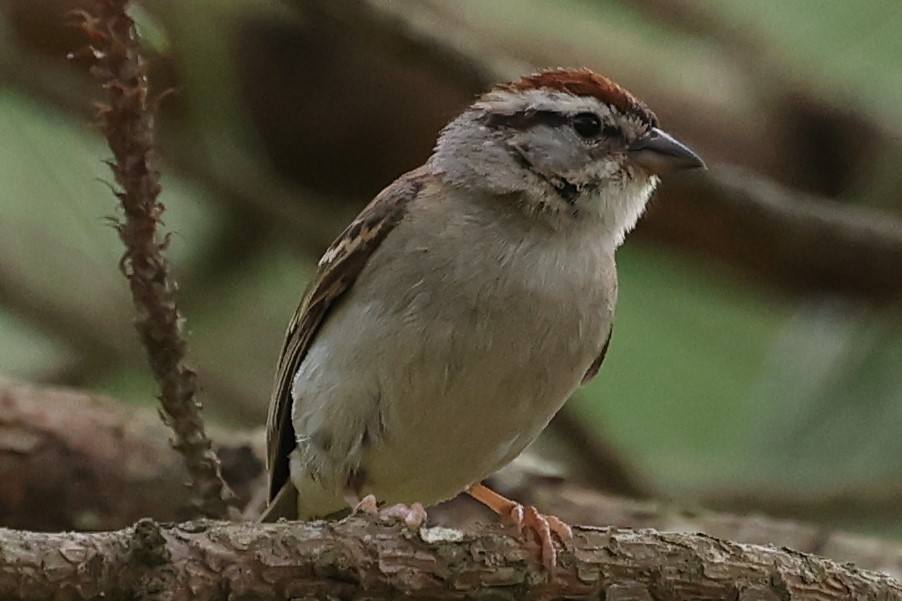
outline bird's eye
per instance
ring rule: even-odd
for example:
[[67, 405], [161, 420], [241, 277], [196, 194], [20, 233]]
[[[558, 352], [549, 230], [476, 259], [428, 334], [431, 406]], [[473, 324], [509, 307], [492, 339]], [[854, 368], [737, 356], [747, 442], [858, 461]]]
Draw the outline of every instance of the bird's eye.
[[602, 128], [600, 119], [596, 114], [589, 112], [575, 114], [571, 120], [571, 124], [575, 132], [580, 136], [584, 138], [592, 138], [596, 136], [600, 133]]

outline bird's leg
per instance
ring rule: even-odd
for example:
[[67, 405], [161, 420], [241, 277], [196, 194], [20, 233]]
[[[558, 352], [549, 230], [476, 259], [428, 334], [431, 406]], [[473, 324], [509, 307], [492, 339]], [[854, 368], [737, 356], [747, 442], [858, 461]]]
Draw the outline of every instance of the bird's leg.
[[553, 544], [552, 534], [556, 534], [563, 543], [569, 542], [573, 537], [571, 527], [555, 516], [541, 514], [534, 506], [524, 506], [501, 495], [481, 484], [473, 484], [466, 490], [469, 495], [486, 506], [500, 516], [504, 524], [514, 526], [522, 537], [526, 537], [528, 531], [532, 531], [537, 537], [540, 545], [542, 562], [549, 571], [553, 570], [556, 564], [556, 551]]

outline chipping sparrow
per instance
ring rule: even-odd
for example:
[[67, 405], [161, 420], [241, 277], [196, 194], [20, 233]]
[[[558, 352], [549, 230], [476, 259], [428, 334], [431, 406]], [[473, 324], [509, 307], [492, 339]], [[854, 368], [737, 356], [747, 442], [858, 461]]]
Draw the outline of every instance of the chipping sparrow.
[[658, 128], [657, 118], [642, 102], [608, 79], [588, 70], [552, 70], [535, 74], [491, 90], [445, 127], [428, 162], [395, 181], [374, 199], [326, 252], [289, 328], [280, 360], [268, 426], [268, 454], [271, 502], [267, 517], [320, 518], [360, 504], [374, 509], [374, 501], [415, 504], [404, 514], [414, 526], [423, 519], [422, 508], [465, 491], [518, 525], [538, 532], [546, 565], [555, 563], [550, 531], [567, 538], [567, 525], [500, 496], [478, 483], [512, 460], [538, 435], [571, 394], [598, 372], [610, 339], [617, 289], [614, 253], [642, 213], [661, 173], [704, 166], [699, 156]]

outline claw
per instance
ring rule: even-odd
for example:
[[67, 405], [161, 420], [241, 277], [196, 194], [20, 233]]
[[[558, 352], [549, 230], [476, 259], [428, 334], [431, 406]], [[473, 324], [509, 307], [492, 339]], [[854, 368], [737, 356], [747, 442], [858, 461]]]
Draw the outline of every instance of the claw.
[[352, 507], [352, 513], [363, 513], [369, 515], [376, 515], [378, 512], [378, 508], [376, 499], [374, 495], [370, 494], [359, 501], [352, 499], [347, 503]]
[[554, 516], [542, 514], [533, 506], [524, 506], [508, 499], [480, 484], [470, 486], [467, 492], [477, 500], [481, 502], [501, 516], [503, 524], [516, 528], [521, 539], [529, 540], [531, 533], [535, 536], [540, 548], [540, 555], [543, 565], [549, 573], [553, 573], [557, 563], [557, 552], [554, 546], [554, 534], [566, 546], [573, 538], [572, 530], [564, 521]]
[[568, 525], [555, 516], [542, 514], [533, 506], [521, 506], [523, 519], [519, 526], [521, 537], [526, 539], [530, 530], [537, 537], [541, 550], [541, 557], [544, 567], [552, 573], [557, 564], [557, 552], [553, 543], [553, 534], [557, 536], [565, 545], [572, 540], [572, 530]]
[[407, 528], [413, 531], [418, 531], [423, 525], [427, 518], [427, 514], [422, 504], [417, 501], [409, 506], [404, 504], [396, 504], [384, 509], [379, 512], [380, 517], [386, 517], [403, 521]]
[[379, 510], [375, 495], [370, 494], [359, 500], [355, 494], [350, 492], [346, 494], [345, 499], [353, 514], [361, 513], [366, 515], [383, 517], [402, 521], [406, 527], [413, 531], [418, 531], [426, 521], [427, 514], [422, 504], [417, 501], [411, 505], [398, 504]]

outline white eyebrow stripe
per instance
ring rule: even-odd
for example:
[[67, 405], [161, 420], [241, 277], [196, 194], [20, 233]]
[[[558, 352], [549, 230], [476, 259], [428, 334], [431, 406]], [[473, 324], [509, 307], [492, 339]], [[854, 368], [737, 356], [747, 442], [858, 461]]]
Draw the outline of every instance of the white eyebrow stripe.
[[488, 93], [473, 105], [474, 109], [503, 114], [513, 114], [530, 110], [537, 111], [549, 111], [572, 115], [582, 112], [593, 112], [603, 119], [622, 116], [619, 111], [595, 98], [584, 96], [579, 96], [557, 91], [540, 89], [511, 91], [507, 90], [494, 90]]

